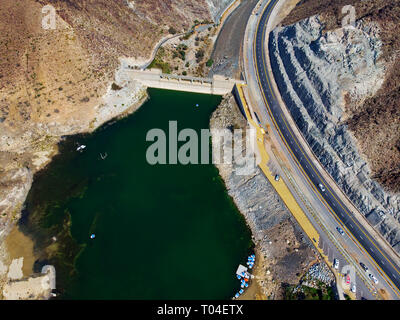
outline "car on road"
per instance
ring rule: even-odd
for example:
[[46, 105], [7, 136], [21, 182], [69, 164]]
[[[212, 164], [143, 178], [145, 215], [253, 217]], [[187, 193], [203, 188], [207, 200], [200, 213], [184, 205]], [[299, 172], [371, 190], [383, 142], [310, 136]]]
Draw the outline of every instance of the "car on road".
[[375, 284], [378, 284], [378, 280], [373, 274], [369, 274], [369, 278], [374, 281]]
[[338, 259], [334, 259], [333, 267], [336, 269], [339, 269], [339, 260]]
[[318, 185], [321, 191], [324, 192], [326, 191], [325, 186], [324, 188], [323, 184], [319, 183], [321, 184]]
[[364, 270], [366, 272], [369, 270], [367, 266], [362, 262], [360, 262], [360, 265]]
[[348, 275], [346, 275], [346, 284], [350, 284], [350, 276]]
[[352, 284], [351, 288], [351, 292], [356, 293], [356, 284]]
[[344, 235], [345, 234], [343, 230], [344, 229], [342, 229], [339, 227], [336, 228], [338, 232], [342, 235]]
[[279, 174], [275, 175], [275, 181], [279, 181], [280, 180], [280, 176], [278, 175]]

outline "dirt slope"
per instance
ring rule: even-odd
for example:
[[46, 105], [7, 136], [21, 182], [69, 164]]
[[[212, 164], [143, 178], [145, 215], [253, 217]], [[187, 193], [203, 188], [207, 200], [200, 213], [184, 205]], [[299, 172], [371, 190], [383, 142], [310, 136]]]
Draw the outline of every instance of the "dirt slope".
[[[119, 57], [130, 57], [132, 62], [148, 60], [156, 43], [163, 37], [167, 36], [171, 27], [178, 31], [182, 31], [192, 26], [195, 20], [211, 19], [209, 9], [204, 0], [138, 0], [134, 1], [116, 0], [2, 0], [0, 9], [0, 180], [5, 172], [23, 167], [34, 170], [42, 166], [43, 162], [55, 152], [54, 145], [60, 136], [94, 129], [97, 108], [114, 78], [114, 73], [120, 64]], [[42, 29], [42, 20], [48, 13], [42, 13], [43, 6], [52, 4], [56, 10], [56, 29]], [[0, 211], [2, 197], [0, 187]]]
[[367, 99], [361, 104], [356, 101], [347, 100], [346, 111], [348, 115], [347, 124], [354, 135], [373, 172], [373, 176], [387, 191], [400, 192], [400, 34], [398, 30], [400, 23], [400, 0], [373, 0], [369, 1], [355, 0], [303, 0], [298, 5], [283, 22], [285, 26], [299, 21], [316, 14], [321, 14], [326, 24], [326, 30], [330, 30], [341, 26], [343, 17], [342, 6], [350, 4], [355, 7], [356, 19], [378, 22], [381, 32], [380, 36], [383, 41], [383, 58], [388, 66], [388, 70], [385, 81], [382, 87], [374, 96]]

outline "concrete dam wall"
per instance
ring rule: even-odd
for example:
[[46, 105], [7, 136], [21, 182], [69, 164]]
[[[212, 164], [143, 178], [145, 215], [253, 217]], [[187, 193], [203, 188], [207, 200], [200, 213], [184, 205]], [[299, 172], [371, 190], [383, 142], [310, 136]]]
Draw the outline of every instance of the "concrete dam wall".
[[235, 84], [239, 83], [243, 84], [243, 81], [222, 77], [224, 76], [215, 75], [211, 78], [201, 78], [185, 76], [181, 76], [168, 74], [163, 74], [161, 70], [157, 69], [151, 69], [149, 70], [129, 70], [125, 71], [129, 79], [137, 81], [147, 87], [171, 90], [173, 90], [218, 95], [224, 95], [232, 91]]

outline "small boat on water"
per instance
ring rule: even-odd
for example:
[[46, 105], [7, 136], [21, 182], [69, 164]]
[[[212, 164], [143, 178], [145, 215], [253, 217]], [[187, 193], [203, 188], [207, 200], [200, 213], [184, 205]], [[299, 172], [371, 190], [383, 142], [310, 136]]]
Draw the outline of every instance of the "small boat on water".
[[90, 239], [95, 239], [95, 234], [94, 233], [90, 235]]
[[86, 145], [79, 145], [76, 150], [77, 151], [83, 151], [86, 147]]

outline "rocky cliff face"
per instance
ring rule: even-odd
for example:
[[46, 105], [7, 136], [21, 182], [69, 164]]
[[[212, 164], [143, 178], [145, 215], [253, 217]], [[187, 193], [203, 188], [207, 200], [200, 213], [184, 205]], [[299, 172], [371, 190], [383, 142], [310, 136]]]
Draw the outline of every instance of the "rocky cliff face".
[[210, 9], [211, 16], [213, 21], [217, 23], [219, 20], [224, 11], [229, 7], [231, 3], [235, 2], [237, 0], [205, 0], [207, 3]]
[[381, 58], [388, 65], [384, 83], [378, 92], [361, 103], [347, 95], [345, 109], [348, 116], [347, 123], [349, 128], [356, 138], [361, 151], [368, 160], [374, 179], [388, 190], [400, 193], [400, 110], [398, 106], [400, 102], [400, 34], [397, 29], [400, 24], [400, 0], [373, 0], [369, 1], [357, 0], [302, 0], [284, 20], [283, 25], [290, 25], [314, 15], [319, 14], [324, 24], [324, 31], [339, 29], [349, 12], [344, 6], [352, 5], [354, 9], [355, 19], [370, 22], [379, 26], [379, 37], [382, 42], [382, 53]]
[[[349, 129], [348, 124], [349, 119], [354, 119], [354, 112], [361, 109], [364, 104], [379, 93], [386, 80], [391, 64], [383, 58], [384, 53], [379, 24], [373, 21], [358, 20], [355, 27], [337, 28], [328, 31], [320, 16], [313, 16], [286, 27], [279, 27], [271, 33], [269, 45], [271, 64], [281, 95], [304, 137], [322, 164], [350, 199], [398, 252], [400, 252], [400, 195], [387, 191], [373, 178], [374, 174], [368, 161], [359, 148], [360, 143]], [[364, 130], [368, 130], [368, 126], [364, 126]], [[398, 137], [398, 132], [393, 135]]]
[[[134, 0], [1, 0], [0, 11], [0, 236], [0, 243], [19, 218], [21, 209], [31, 185], [34, 173], [44, 167], [57, 151], [57, 143], [62, 136], [91, 131], [110, 119], [133, 111], [140, 106], [147, 97], [146, 88], [126, 77], [124, 70], [143, 63], [150, 58], [155, 45], [160, 39], [169, 35], [172, 28], [179, 32], [187, 31], [196, 21], [210, 20], [221, 11], [228, 2], [223, 0], [207, 2], [203, 0]], [[55, 9], [55, 28], [43, 28], [43, 23], [51, 23], [49, 4]]]

